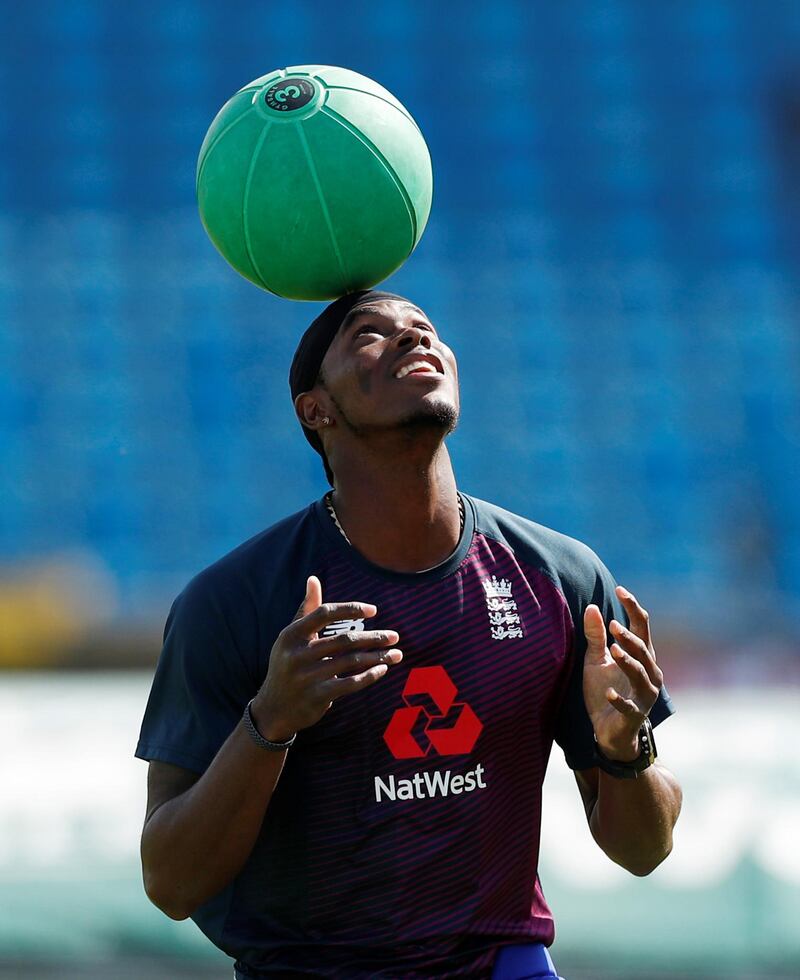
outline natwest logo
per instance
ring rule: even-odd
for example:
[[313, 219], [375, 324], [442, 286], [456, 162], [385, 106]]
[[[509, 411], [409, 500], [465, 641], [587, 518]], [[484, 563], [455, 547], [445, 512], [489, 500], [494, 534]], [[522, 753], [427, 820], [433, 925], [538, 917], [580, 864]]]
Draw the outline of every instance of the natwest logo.
[[383, 735], [384, 740], [395, 759], [407, 759], [427, 756], [431, 748], [441, 756], [464, 755], [471, 752], [484, 726], [467, 703], [456, 701], [457, 688], [442, 666], [413, 668], [409, 673], [402, 695], [405, 705], [395, 711]]

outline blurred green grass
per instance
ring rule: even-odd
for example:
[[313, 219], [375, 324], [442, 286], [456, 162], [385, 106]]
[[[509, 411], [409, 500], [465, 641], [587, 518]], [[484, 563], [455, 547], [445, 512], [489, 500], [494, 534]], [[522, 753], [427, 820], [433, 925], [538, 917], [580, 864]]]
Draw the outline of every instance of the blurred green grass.
[[[69, 964], [45, 963], [29, 960], [0, 962], [0, 980], [232, 980], [232, 969], [200, 962], [180, 962], [172, 959], [116, 958], [111, 960], [83, 961]], [[584, 965], [573, 967], [568, 962], [558, 966], [563, 980], [695, 980], [697, 973], [671, 972], [600, 972]], [[747, 973], [725, 972], [706, 976], [705, 980], [796, 980], [796, 973]]]
[[[674, 692], [679, 713], [658, 731], [660, 755], [685, 786], [685, 803], [671, 857], [647, 879], [634, 879], [608, 861], [591, 840], [573, 778], [556, 751], [545, 783], [541, 876], [558, 928], [552, 957], [566, 980], [678, 980], [684, 978], [753, 980], [800, 976], [800, 854], [795, 846], [800, 802], [800, 769], [792, 740], [785, 738], [800, 710], [800, 691], [762, 688], [754, 701], [752, 691], [716, 690], [711, 700], [703, 690]], [[16, 746], [0, 757], [0, 980], [99, 980], [232, 978], [232, 964], [189, 922], [172, 922], [147, 901], [142, 886], [138, 847], [145, 806], [147, 765], [131, 757], [152, 674], [145, 672], [5, 675], [0, 690], [0, 744]]]

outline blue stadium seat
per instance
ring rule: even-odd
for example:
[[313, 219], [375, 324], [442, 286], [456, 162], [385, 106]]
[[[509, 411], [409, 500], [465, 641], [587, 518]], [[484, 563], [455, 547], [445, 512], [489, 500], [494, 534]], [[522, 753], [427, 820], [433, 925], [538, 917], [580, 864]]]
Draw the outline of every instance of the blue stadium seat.
[[[8, 94], [0, 106], [0, 132], [14, 152], [0, 158], [0, 486], [0, 561], [37, 549], [81, 544], [97, 550], [119, 579], [125, 613], [134, 614], [168, 583], [181, 583], [208, 560], [325, 490], [323, 471], [294, 420], [285, 379], [296, 339], [320, 307], [277, 300], [234, 275], [201, 230], [194, 203], [194, 167], [202, 135], [218, 107], [238, 86], [282, 61], [301, 62], [312, 49], [378, 78], [408, 104], [429, 139], [437, 178], [433, 213], [417, 252], [388, 285], [413, 296], [429, 311], [460, 358], [464, 420], [451, 445], [463, 486], [586, 540], [626, 576], [667, 586], [688, 581], [697, 589], [741, 588], [742, 552], [737, 547], [738, 499], [761, 500], [751, 539], [763, 533], [777, 594], [800, 601], [796, 299], [797, 161], [782, 143], [780, 84], [781, 47], [800, 41], [798, 4], [700, 3], [664, 8], [632, 2], [536, 5], [510, 0], [454, 18], [445, 7], [359, 2], [343, 8], [273, 5], [266, 19], [246, 0], [145, 3], [143, 10], [78, 0], [71, 4], [18, 5], [0, 40]], [[439, 63], [443, 36], [454, 52], [445, 72]]]

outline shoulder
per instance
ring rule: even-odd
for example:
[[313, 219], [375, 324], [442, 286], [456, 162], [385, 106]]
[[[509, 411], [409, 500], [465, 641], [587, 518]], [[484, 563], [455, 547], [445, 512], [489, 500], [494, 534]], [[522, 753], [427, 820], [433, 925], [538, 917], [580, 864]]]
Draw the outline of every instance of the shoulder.
[[515, 556], [538, 568], [554, 582], [568, 598], [589, 601], [596, 592], [599, 581], [611, 580], [610, 574], [598, 555], [584, 542], [478, 498], [469, 497], [474, 506], [476, 515], [476, 532], [504, 543], [514, 552]]
[[[275, 599], [281, 583], [302, 575], [304, 566], [311, 565], [318, 542], [313, 504], [270, 526], [242, 543], [193, 576], [179, 595], [176, 603], [190, 605], [211, 603], [219, 609], [240, 609], [247, 605], [260, 606], [266, 593]], [[291, 567], [292, 575], [286, 574]]]

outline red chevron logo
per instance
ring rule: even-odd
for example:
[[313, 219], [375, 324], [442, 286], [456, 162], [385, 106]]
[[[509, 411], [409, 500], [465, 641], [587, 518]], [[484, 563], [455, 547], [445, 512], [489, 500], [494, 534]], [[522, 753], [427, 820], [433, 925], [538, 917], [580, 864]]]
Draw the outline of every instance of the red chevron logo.
[[471, 752], [483, 728], [482, 723], [467, 703], [456, 701], [457, 688], [442, 666], [411, 669], [402, 694], [405, 705], [394, 712], [383, 735], [384, 741], [395, 759], [419, 758], [427, 756], [431, 750], [442, 756], [462, 755]]

